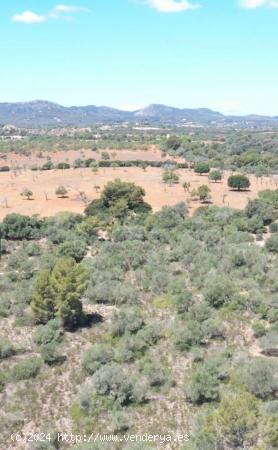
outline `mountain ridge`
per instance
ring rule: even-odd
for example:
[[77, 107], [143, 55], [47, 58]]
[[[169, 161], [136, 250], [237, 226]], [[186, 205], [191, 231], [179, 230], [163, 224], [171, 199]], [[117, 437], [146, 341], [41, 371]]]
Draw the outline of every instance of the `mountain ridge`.
[[88, 126], [103, 123], [143, 122], [171, 124], [197, 124], [205, 126], [210, 126], [214, 125], [219, 126], [235, 125], [244, 126], [278, 126], [278, 116], [275, 117], [252, 114], [244, 116], [226, 115], [208, 108], [179, 108], [161, 104], [151, 104], [141, 109], [130, 111], [104, 106], [89, 105], [83, 106], [71, 106], [67, 107], [56, 103], [44, 100], [34, 100], [32, 101], [11, 103], [7, 102], [0, 103], [0, 124], [5, 125], [9, 124], [20, 127], [37, 127]]

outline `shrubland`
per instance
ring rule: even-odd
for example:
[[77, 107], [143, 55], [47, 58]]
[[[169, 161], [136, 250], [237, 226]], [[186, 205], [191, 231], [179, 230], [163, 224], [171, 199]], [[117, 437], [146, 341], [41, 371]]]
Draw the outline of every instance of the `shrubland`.
[[[15, 428], [28, 432], [30, 424], [43, 432], [48, 429], [80, 433], [97, 432], [104, 433], [175, 434], [178, 429], [190, 435], [190, 442], [181, 448], [198, 450], [248, 448], [271, 450], [277, 448], [278, 290], [278, 259], [276, 245], [277, 202], [274, 192], [263, 192], [258, 200], [250, 201], [244, 211], [207, 205], [201, 207], [191, 218], [184, 203], [153, 213], [144, 199], [144, 189], [117, 179], [107, 185], [98, 201], [94, 201], [86, 208], [85, 215], [62, 214], [46, 219], [9, 214], [1, 224], [2, 236], [5, 240], [5, 251], [2, 255], [0, 281], [0, 388], [1, 409], [0, 432], [3, 446]], [[98, 239], [98, 230], [106, 230], [106, 239]], [[75, 449], [98, 448], [84, 444], [77, 445]], [[263, 236], [263, 245], [257, 245], [257, 235]], [[57, 448], [57, 442], [52, 442], [47, 448]]]

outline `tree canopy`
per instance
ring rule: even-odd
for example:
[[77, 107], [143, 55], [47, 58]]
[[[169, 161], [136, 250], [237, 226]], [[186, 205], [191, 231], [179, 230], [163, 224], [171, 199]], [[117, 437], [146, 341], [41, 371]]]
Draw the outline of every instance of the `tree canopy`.
[[228, 186], [233, 189], [237, 189], [239, 191], [243, 189], [248, 189], [250, 186], [250, 181], [248, 177], [244, 175], [239, 175], [233, 175], [228, 178]]

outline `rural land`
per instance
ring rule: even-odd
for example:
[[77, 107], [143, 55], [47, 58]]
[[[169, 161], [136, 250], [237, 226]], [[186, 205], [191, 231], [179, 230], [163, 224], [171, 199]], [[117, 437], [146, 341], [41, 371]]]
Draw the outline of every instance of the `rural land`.
[[229, 116], [207, 109], [181, 109], [156, 104], [133, 112], [104, 107], [65, 107], [45, 100], [22, 103], [0, 103], [0, 116], [0, 449], [49, 450], [73, 448], [77, 450], [154, 450], [162, 448], [172, 450], [276, 450], [278, 444], [278, 116]]

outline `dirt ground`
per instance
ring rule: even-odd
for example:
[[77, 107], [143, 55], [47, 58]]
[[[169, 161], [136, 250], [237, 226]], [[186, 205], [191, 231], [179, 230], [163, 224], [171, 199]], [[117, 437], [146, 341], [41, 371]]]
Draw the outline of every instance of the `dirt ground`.
[[[191, 183], [191, 190], [203, 184], [209, 185], [211, 190], [212, 202], [220, 207], [224, 205], [240, 209], [244, 208], [248, 200], [256, 198], [259, 191], [266, 189], [276, 189], [275, 183], [268, 177], [257, 181], [254, 176], [250, 176], [251, 186], [250, 190], [245, 192], [231, 191], [227, 186], [227, 178], [230, 174], [226, 172], [224, 180], [220, 183], [209, 182], [208, 176], [199, 176], [189, 169], [182, 169], [177, 171], [180, 177], [180, 183], [171, 187], [165, 186], [162, 182], [163, 169], [157, 168], [148, 168], [145, 172], [140, 168], [100, 168], [96, 174], [90, 168], [84, 169], [54, 170], [50, 171], [34, 172], [28, 169], [17, 172], [16, 176], [12, 173], [0, 173], [0, 220], [8, 214], [14, 212], [27, 215], [38, 214], [43, 217], [50, 216], [62, 211], [69, 211], [82, 214], [85, 206], [80, 197], [80, 191], [84, 192], [90, 201], [99, 197], [101, 191], [108, 181], [119, 178], [125, 181], [131, 181], [143, 187], [146, 192], [146, 201], [150, 203], [155, 211], [166, 205], [173, 205], [182, 201], [188, 201], [192, 213], [202, 204], [198, 201], [190, 201], [190, 194], [184, 191], [182, 187], [183, 181]], [[55, 191], [59, 185], [64, 185], [68, 191], [68, 199], [56, 198]], [[23, 199], [20, 194], [26, 188], [31, 189], [34, 195], [32, 200]]]
[[[160, 150], [154, 146], [150, 146], [147, 150], [133, 149], [135, 150], [129, 149], [114, 150], [114, 149], [94, 151], [89, 149], [79, 150], [73, 150], [50, 152], [43, 152], [41, 157], [39, 151], [33, 152], [30, 156], [20, 155], [12, 152], [0, 155], [0, 165], [7, 165], [12, 168], [23, 167], [29, 168], [34, 165], [41, 166], [50, 158], [54, 164], [61, 162], [66, 162], [72, 164], [77, 158], [86, 159], [93, 158], [97, 161], [101, 161], [101, 153], [104, 151], [108, 152], [111, 160], [128, 160], [132, 161], [137, 160], [156, 161], [167, 160], [167, 158], [162, 158]], [[175, 161], [184, 162], [184, 160], [178, 157]]]

